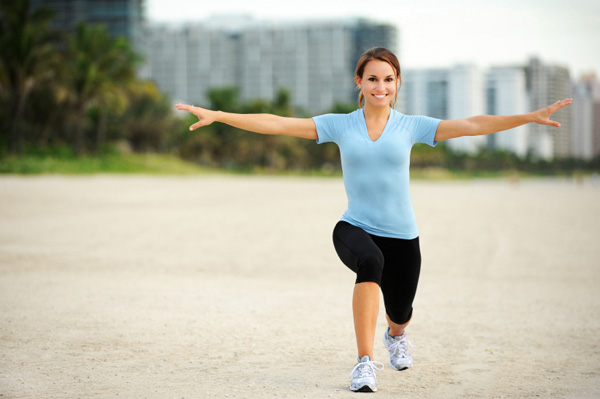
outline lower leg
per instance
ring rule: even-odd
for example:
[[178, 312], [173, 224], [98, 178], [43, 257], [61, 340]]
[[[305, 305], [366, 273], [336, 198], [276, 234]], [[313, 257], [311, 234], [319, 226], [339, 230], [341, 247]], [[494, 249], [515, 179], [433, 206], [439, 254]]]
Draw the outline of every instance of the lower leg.
[[410, 320], [403, 324], [399, 324], [395, 323], [391, 320], [387, 314], [386, 315], [386, 316], [389, 328], [389, 334], [392, 336], [398, 336], [402, 334], [412, 318], [412, 314]]
[[361, 358], [367, 354], [373, 360], [373, 348], [377, 318], [379, 310], [379, 285], [373, 282], [363, 282], [355, 285], [353, 296], [353, 310], [355, 330], [357, 342], [358, 356]]

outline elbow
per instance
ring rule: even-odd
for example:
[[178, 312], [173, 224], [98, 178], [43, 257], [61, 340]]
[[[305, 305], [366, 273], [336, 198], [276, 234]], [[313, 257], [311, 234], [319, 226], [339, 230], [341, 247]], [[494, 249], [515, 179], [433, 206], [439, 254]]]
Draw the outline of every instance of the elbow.
[[475, 118], [467, 118], [464, 125], [463, 130], [464, 131], [463, 135], [466, 136], [476, 136], [481, 135], [486, 133], [482, 132], [482, 128]]
[[261, 130], [257, 132], [266, 135], [278, 135], [282, 134], [282, 130], [285, 129], [281, 120], [278, 116], [271, 114], [259, 114], [265, 118], [262, 122]]

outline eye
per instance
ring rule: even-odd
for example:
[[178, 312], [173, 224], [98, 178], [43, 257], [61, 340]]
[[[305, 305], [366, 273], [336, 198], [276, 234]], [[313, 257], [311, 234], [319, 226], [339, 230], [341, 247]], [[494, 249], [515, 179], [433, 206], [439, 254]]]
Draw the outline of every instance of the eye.
[[387, 78], [386, 81], [389, 82], [393, 82], [394, 79], [392, 78]]
[[370, 77], [370, 78], [367, 79], [372, 82], [376, 80], [374, 77]]

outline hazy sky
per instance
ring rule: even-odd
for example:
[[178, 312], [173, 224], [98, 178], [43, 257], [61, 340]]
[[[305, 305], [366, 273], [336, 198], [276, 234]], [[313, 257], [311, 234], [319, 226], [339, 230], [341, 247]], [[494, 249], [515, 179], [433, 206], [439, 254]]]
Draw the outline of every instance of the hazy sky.
[[297, 0], [292, 2], [264, 0], [229, 0], [213, 1], [183, 0], [146, 0], [147, 17], [151, 21], [201, 21], [211, 16], [235, 13], [251, 15], [259, 19], [273, 20], [302, 19], [326, 19], [361, 16], [394, 24], [400, 29], [400, 60], [403, 68], [430, 67], [444, 67], [459, 63], [474, 63], [482, 67], [493, 65], [524, 64], [530, 56], [537, 55], [545, 62], [563, 65], [570, 68], [573, 77], [583, 72], [600, 73], [600, 0], [496, 0], [492, 1], [470, 0], [387, 0], [383, 1], [335, 0]]

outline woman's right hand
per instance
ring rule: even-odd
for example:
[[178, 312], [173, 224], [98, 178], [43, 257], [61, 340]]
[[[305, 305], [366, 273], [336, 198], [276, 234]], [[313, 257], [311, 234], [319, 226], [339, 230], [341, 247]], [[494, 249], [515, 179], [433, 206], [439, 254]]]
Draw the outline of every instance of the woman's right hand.
[[198, 122], [197, 122], [190, 126], [189, 130], [192, 131], [200, 127], [205, 126], [212, 124], [215, 120], [216, 112], [214, 111], [191, 105], [185, 104], [176, 104], [176, 109], [179, 110], [187, 111], [193, 114], [198, 117]]
[[216, 121], [244, 130], [257, 133], [275, 135], [285, 135], [316, 140], [318, 137], [316, 127], [312, 118], [303, 118], [283, 117], [271, 114], [242, 114], [208, 110], [203, 108], [184, 104], [176, 104], [176, 109], [190, 112], [198, 117], [198, 121], [189, 127], [191, 131], [200, 127], [209, 125]]

